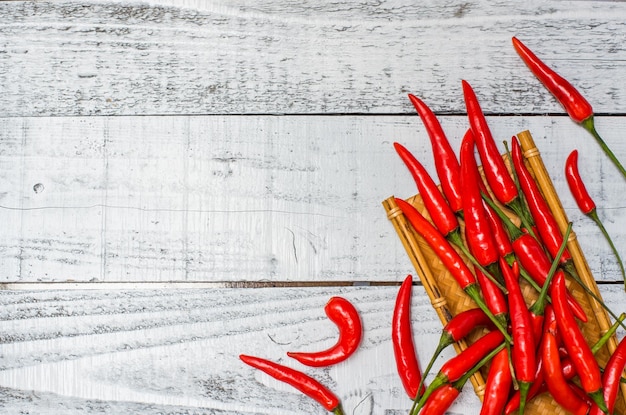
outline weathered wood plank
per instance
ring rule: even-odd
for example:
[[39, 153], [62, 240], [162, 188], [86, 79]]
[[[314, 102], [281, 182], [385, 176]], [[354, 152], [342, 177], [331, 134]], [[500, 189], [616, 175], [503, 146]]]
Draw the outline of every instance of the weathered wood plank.
[[[240, 353], [259, 355], [304, 370], [327, 384], [343, 399], [347, 413], [361, 414], [406, 413], [410, 405], [396, 374], [390, 340], [390, 323], [397, 287], [366, 287], [360, 288], [297, 288], [193, 290], [153, 290], [17, 291], [0, 293], [0, 329], [3, 334], [0, 344], [0, 407], [7, 413], [74, 414], [109, 413], [153, 414], [223, 414], [326, 413], [308, 398], [242, 364], [237, 358]], [[330, 346], [335, 340], [336, 330], [323, 314], [323, 305], [332, 295], [342, 295], [354, 303], [361, 313], [365, 335], [360, 348], [349, 360], [329, 369], [309, 369], [284, 356], [288, 350], [311, 350]], [[422, 366], [430, 358], [440, 331], [440, 325], [423, 289], [415, 286], [412, 309], [414, 337]], [[479, 412], [478, 400], [469, 386], [451, 412], [471, 415]], [[624, 309], [621, 285], [602, 285], [601, 290], [606, 301], [616, 312]], [[434, 370], [454, 352], [448, 350], [438, 362]]]
[[[355, 116], [269, 117], [265, 116], [16, 118], [0, 119], [0, 213], [4, 227], [0, 239], [1, 282], [92, 281], [97, 282], [176, 281], [399, 281], [412, 269], [380, 202], [390, 196], [409, 197], [416, 192], [412, 179], [393, 150], [392, 141], [404, 143], [434, 173], [431, 150], [419, 118], [415, 116]], [[624, 183], [591, 137], [566, 117], [493, 117], [489, 120], [497, 140], [507, 139], [521, 130], [530, 129], [537, 143], [597, 278], [613, 282], [622, 278], [607, 245], [593, 223], [578, 212], [561, 173], [568, 151], [579, 148], [581, 169], [617, 246], [626, 246], [626, 217], [621, 199]], [[626, 120], [622, 117], [598, 117], [598, 127], [619, 157], [626, 158], [626, 147], [620, 135]], [[467, 124], [465, 116], [450, 116], [440, 119], [456, 149]]]
[[626, 27], [626, 5], [622, 2], [554, 2], [548, 5], [540, 1], [495, 4], [476, 0], [461, 3], [432, 1], [364, 4], [318, 1], [295, 4], [276, 1], [258, 3], [240, 0], [226, 3], [206, 1], [132, 3], [107, 1], [0, 2], [0, 116], [77, 115], [214, 114], [408, 113], [412, 112], [405, 93], [412, 92], [424, 97], [438, 112], [455, 113], [464, 111], [459, 89], [462, 77], [486, 92], [485, 110], [494, 113], [536, 113], [563, 112], [555, 101], [532, 76], [511, 47], [510, 37], [517, 35], [588, 95], [599, 113], [626, 113], [626, 89], [615, 81], [625, 73], [626, 52], [622, 46]]

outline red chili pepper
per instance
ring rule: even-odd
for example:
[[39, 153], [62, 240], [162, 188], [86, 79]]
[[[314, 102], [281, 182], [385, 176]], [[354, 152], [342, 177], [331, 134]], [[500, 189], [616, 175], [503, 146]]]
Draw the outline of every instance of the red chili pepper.
[[580, 123], [593, 116], [593, 112], [591, 104], [566, 80], [549, 67], [543, 62], [517, 38], [512, 38], [513, 45], [520, 56], [535, 75], [563, 106], [569, 115], [575, 122]]
[[529, 68], [543, 84], [555, 97], [564, 108], [569, 115], [571, 119], [585, 128], [596, 140], [606, 154], [620, 171], [622, 175], [626, 178], [626, 170], [595, 129], [593, 109], [591, 105], [574, 86], [539, 59], [531, 50], [515, 37], [511, 38], [514, 47]]
[[476, 282], [476, 279], [460, 256], [443, 236], [435, 228], [432, 224], [428, 221], [409, 203], [399, 198], [395, 198], [396, 203], [414, 229], [427, 243], [434, 251], [442, 263], [448, 270], [459, 285], [489, 317], [494, 324], [503, 335], [507, 341], [511, 342], [511, 339], [505, 328], [501, 323], [491, 312], [485, 303]]
[[581, 211], [595, 222], [603, 234], [610, 246], [618, 262], [624, 281], [624, 288], [626, 291], [626, 273], [620, 256], [614, 244], [602, 222], [597, 214], [596, 205], [588, 192], [579, 172], [578, 165], [578, 154], [577, 150], [573, 150], [566, 160], [565, 171], [566, 178], [571, 192]]
[[452, 384], [445, 384], [433, 392], [425, 402], [421, 409], [421, 413], [431, 415], [444, 415], [459, 395], [461, 391]]
[[511, 269], [502, 258], [500, 264], [505, 282], [507, 288], [509, 292], [508, 297], [511, 325], [511, 330], [513, 334], [512, 360], [516, 379], [518, 381], [520, 390], [520, 415], [524, 410], [526, 401], [526, 397], [531, 384], [535, 381], [536, 362], [535, 353], [536, 348], [531, 318], [519, 285], [519, 269], [516, 261]]
[[[523, 234], [513, 242], [513, 247], [520, 264], [536, 282], [539, 286], [543, 286], [552, 264], [546, 255], [541, 245], [534, 238], [527, 234]], [[569, 294], [566, 297], [570, 308], [577, 318], [584, 322], [588, 321], [584, 310], [576, 300]]]
[[240, 358], [243, 362], [262, 371], [280, 381], [287, 383], [311, 398], [315, 400], [326, 409], [337, 415], [343, 415], [343, 411], [341, 407], [339, 399], [327, 388], [319, 382], [311, 377], [299, 371], [262, 358], [241, 354]]
[[480, 415], [501, 415], [507, 402], [512, 383], [512, 376], [509, 364], [509, 354], [506, 348], [498, 353], [492, 360], [487, 377], [485, 388], [485, 392], [481, 409]]
[[565, 409], [570, 412], [577, 415], [582, 415], [586, 414], [589, 408], [587, 404], [572, 390], [562, 374], [557, 343], [554, 335], [550, 332], [545, 332], [542, 344], [542, 356], [544, 372], [544, 377], [549, 391], [555, 401]]
[[418, 189], [418, 193], [422, 196], [422, 200], [434, 223], [439, 232], [445, 236], [459, 228], [458, 220], [455, 214], [433, 180], [420, 162], [403, 146], [397, 142], [393, 144], [395, 149], [413, 177]]
[[392, 321], [392, 340], [395, 359], [398, 373], [406, 392], [412, 400], [416, 399], [418, 392], [423, 393], [424, 389], [422, 385], [422, 377], [414, 345], [411, 323], [411, 305], [412, 283], [412, 276], [408, 275], [402, 284], [398, 293], [395, 304]]
[[582, 387], [592, 398], [601, 409], [606, 413], [606, 406], [602, 394], [602, 386], [600, 370], [592, 352], [575, 320], [570, 308], [567, 306], [567, 291], [565, 283], [565, 278], [563, 273], [557, 273], [551, 287], [551, 292], [552, 302], [559, 331], [564, 334], [562, 337], [565, 347], [580, 378]]
[[452, 210], [457, 213], [461, 211], [462, 207], [460, 187], [459, 164], [455, 154], [441, 126], [434, 113], [422, 100], [409, 93], [409, 98], [420, 117], [425, 127], [430, 139], [436, 171], [444, 194]]
[[479, 269], [476, 266], [474, 269], [478, 283], [482, 290], [483, 297], [489, 309], [493, 314], [500, 321], [503, 326], [506, 326], [507, 322], [508, 307], [506, 298], [503, 292]]
[[518, 197], [518, 193], [517, 188], [506, 167], [499, 151], [497, 148], [475, 93], [469, 83], [463, 80], [462, 85], [469, 122], [476, 141], [477, 148], [484, 167], [484, 171], [487, 182], [498, 200], [504, 204], [509, 204]]
[[[512, 137], [512, 151], [511, 153], [514, 166], [518, 176], [521, 189], [524, 195], [531, 214], [536, 224], [539, 235], [547, 250], [554, 259], [563, 243], [563, 237], [557, 222], [552, 213], [537, 184], [531, 175], [523, 161], [520, 145], [516, 137]], [[573, 260], [567, 249], [561, 254], [560, 262], [564, 264]]]
[[[623, 338], [607, 362], [602, 379], [604, 391], [603, 393], [604, 399], [607, 404], [608, 412], [612, 414], [615, 407], [615, 402], [620, 384], [623, 371], [626, 365], [626, 338]], [[589, 415], [599, 415], [602, 413], [599, 408], [594, 407]]]
[[477, 340], [460, 353], [443, 364], [439, 371], [422, 396], [421, 400], [425, 401], [432, 392], [448, 382], [453, 382], [459, 379], [489, 353], [502, 344], [504, 340], [502, 333], [498, 331], [491, 331]]
[[465, 223], [466, 240], [470, 251], [478, 261], [482, 267], [487, 267], [498, 262], [499, 255], [491, 231], [489, 222], [486, 216], [480, 189], [479, 185], [480, 177], [474, 154], [474, 137], [471, 130], [468, 130], [462, 141], [460, 151], [461, 185], [463, 208]]
[[297, 360], [302, 364], [314, 367], [323, 367], [336, 364], [345, 360], [356, 351], [360, 343], [362, 336], [362, 326], [360, 317], [356, 308], [347, 300], [341, 297], [334, 296], [328, 301], [324, 309], [326, 314], [331, 321], [336, 324], [339, 331], [338, 341], [332, 346], [326, 350], [315, 352], [287, 352], [287, 355]]
[[495, 244], [500, 256], [507, 258], [514, 254], [510, 239], [502, 222], [494, 211], [484, 200], [483, 203], [485, 210], [486, 216], [489, 222], [491, 231], [492, 232]]

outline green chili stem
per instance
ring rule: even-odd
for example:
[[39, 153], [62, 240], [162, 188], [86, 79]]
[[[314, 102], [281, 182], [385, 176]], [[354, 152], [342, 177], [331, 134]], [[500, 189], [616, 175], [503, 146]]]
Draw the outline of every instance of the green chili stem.
[[624, 178], [626, 178], [626, 170], [617, 158], [612, 151], [596, 131], [595, 126], [594, 119], [591, 115], [590, 117], [582, 121], [581, 124], [596, 140], [602, 149], [605, 153], [618, 169]]

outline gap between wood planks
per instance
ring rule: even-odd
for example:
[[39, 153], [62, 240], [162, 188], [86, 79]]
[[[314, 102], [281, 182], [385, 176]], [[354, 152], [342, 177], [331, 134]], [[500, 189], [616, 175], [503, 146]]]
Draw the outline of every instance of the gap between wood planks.
[[[277, 288], [322, 287], [356, 287], [379, 286], [399, 286], [401, 281], [317, 281], [228, 281], [224, 282], [188, 281], [180, 281], [160, 282], [152, 281], [140, 282], [136, 281], [130, 282], [20, 282], [0, 283], [0, 291], [37, 290], [112, 290], [126, 289], [130, 290], [153, 289], [188, 289], [216, 288], [220, 289], [235, 288]], [[413, 284], [421, 287], [420, 281]]]
[[[240, 281], [228, 282], [184, 281], [156, 282], [151, 281], [141, 282], [118, 282], [22, 282], [0, 283], [0, 291], [41, 290], [124, 290], [159, 289], [201, 289], [214, 288], [219, 289], [240, 288], [244, 289], [253, 288], [291, 288], [314, 287], [359, 287], [382, 286], [400, 286], [403, 281], [331, 281], [327, 282], [321, 281]], [[610, 285], [623, 284], [623, 281], [596, 281], [596, 285]], [[419, 280], [413, 282], [413, 286], [423, 286]]]

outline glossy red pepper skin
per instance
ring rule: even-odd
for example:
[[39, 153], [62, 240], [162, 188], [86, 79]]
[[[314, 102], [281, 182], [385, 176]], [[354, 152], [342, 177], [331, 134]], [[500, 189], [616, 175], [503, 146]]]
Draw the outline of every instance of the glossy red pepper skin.
[[512, 375], [510, 370], [508, 349], [504, 348], [492, 360], [487, 377], [483, 402], [481, 409], [480, 415], [501, 415], [506, 405], [512, 384]]
[[578, 150], [573, 150], [566, 160], [565, 169], [565, 175], [571, 192], [576, 202], [580, 209], [584, 214], [588, 215], [596, 209], [596, 204], [589, 194], [579, 172], [578, 165]]
[[512, 40], [514, 48], [529, 68], [543, 84], [555, 97], [575, 122], [581, 123], [593, 116], [593, 110], [591, 104], [583, 97], [581, 93], [566, 80], [543, 62], [525, 45], [517, 38], [513, 36]]
[[564, 345], [580, 379], [583, 388], [603, 410], [602, 384], [600, 368], [575, 319], [567, 302], [567, 291], [565, 283], [565, 275], [560, 272], [555, 274], [553, 282], [551, 286], [551, 294], [553, 307], [555, 314], [559, 332], [563, 333], [562, 340]]
[[449, 382], [457, 380], [473, 367], [487, 354], [503, 343], [504, 339], [501, 333], [496, 330], [486, 334], [477, 340], [456, 356], [450, 359], [442, 365], [438, 375], [443, 377]]
[[504, 294], [481, 270], [474, 266], [475, 275], [482, 292], [484, 298], [487, 305], [496, 318], [500, 319], [503, 325], [507, 324], [508, 307], [506, 298]]
[[429, 396], [420, 412], [421, 414], [430, 415], [444, 415], [460, 394], [460, 390], [456, 388], [451, 384], [446, 384], [437, 389]]
[[557, 342], [554, 334], [547, 331], [544, 335], [542, 345], [542, 356], [544, 372], [544, 377], [549, 391], [556, 402], [568, 411], [576, 415], [582, 415], [586, 414], [589, 408], [587, 404], [573, 391], [563, 376], [560, 361]]
[[[626, 338], [622, 338], [617, 347], [609, 359], [605, 367], [602, 379], [604, 391], [604, 397], [609, 413], [613, 413], [623, 371], [626, 365]], [[596, 406], [591, 410], [590, 415], [599, 415], [603, 412]]]
[[459, 228], [457, 218], [453, 210], [451, 209], [443, 195], [439, 190], [437, 186], [424, 167], [405, 147], [396, 142], [394, 148], [407, 167], [413, 177], [418, 189], [418, 193], [422, 196], [422, 200], [434, 223], [439, 232], [445, 236]]
[[315, 352], [287, 352], [287, 355], [297, 360], [304, 365], [315, 367], [324, 367], [336, 364], [345, 360], [349, 357], [358, 349], [362, 336], [362, 323], [357, 309], [345, 298], [334, 296], [327, 303], [324, 309], [327, 316], [337, 327], [339, 331], [338, 341], [332, 346], [326, 350]]
[[462, 209], [460, 186], [460, 167], [454, 151], [451, 146], [439, 122], [434, 113], [422, 100], [409, 93], [409, 98], [420, 117], [425, 127], [430, 139], [435, 166], [441, 187], [451, 209], [456, 213], [460, 212]]
[[395, 198], [396, 203], [418, 234], [424, 238], [428, 244], [434, 251], [443, 264], [450, 272], [462, 289], [466, 289], [470, 284], [476, 284], [476, 279], [458, 253], [452, 247], [443, 235], [409, 203], [399, 198]]
[[492, 191], [498, 200], [503, 204], [508, 205], [514, 200], [518, 198], [518, 193], [517, 188], [507, 169], [500, 153], [496, 145], [481, 108], [475, 93], [469, 83], [463, 80], [462, 84], [466, 107], [470, 126], [475, 138], [477, 148], [481, 158], [485, 176]]
[[518, 382], [532, 383], [535, 379], [536, 364], [535, 353], [536, 346], [533, 329], [529, 312], [519, 285], [519, 268], [516, 261], [511, 269], [503, 258], [500, 263], [506, 286], [509, 292], [508, 297], [510, 314], [511, 326], [513, 337], [512, 357], [514, 369]]
[[336, 395], [318, 381], [307, 375], [299, 371], [262, 358], [241, 354], [240, 358], [243, 362], [253, 367], [262, 371], [280, 381], [285, 382], [316, 401], [323, 406], [326, 410], [341, 414], [341, 409], [340, 402]]
[[490, 227], [496, 247], [500, 256], [505, 258], [514, 254], [512, 245], [508, 235], [507, 235], [505, 227], [500, 219], [490, 206], [485, 203], [482, 203], [485, 209], [485, 213], [490, 225]]
[[[521, 189], [536, 225], [540, 238], [550, 255], [555, 258], [563, 243], [563, 236], [557, 222], [552, 213], [537, 184], [524, 163], [520, 145], [516, 137], [512, 137], [512, 149], [511, 153], [514, 167], [518, 177]], [[571, 260], [571, 256], [566, 248], [561, 255], [560, 262], [565, 263]]]
[[445, 344], [449, 345], [466, 337], [470, 332], [478, 327], [491, 327], [491, 323], [487, 315], [480, 308], [472, 308], [464, 311], [456, 315], [444, 326], [442, 334], [442, 339], [446, 339]]
[[[400, 288], [397, 296], [392, 319], [392, 341], [394, 354], [397, 370], [404, 388], [406, 392], [411, 399], [415, 399], [421, 383], [422, 377], [414, 344], [411, 323], [411, 305], [412, 283], [412, 276], [408, 275], [405, 279]], [[421, 393], [425, 390], [422, 386]]]
[[[531, 235], [524, 234], [512, 242], [513, 248], [521, 266], [525, 269], [532, 278], [539, 286], [543, 286], [545, 282], [551, 266], [551, 262], [547, 257], [541, 245]], [[583, 322], [587, 322], [587, 317], [584, 311], [580, 305], [571, 295], [567, 295], [567, 300], [575, 316]]]
[[470, 251], [482, 266], [486, 267], [498, 261], [499, 255], [494, 241], [489, 222], [486, 215], [479, 185], [480, 177], [474, 154], [474, 137], [472, 131], [470, 129], [464, 136], [461, 144], [460, 155], [461, 181], [461, 187], [466, 238], [467, 243]]

